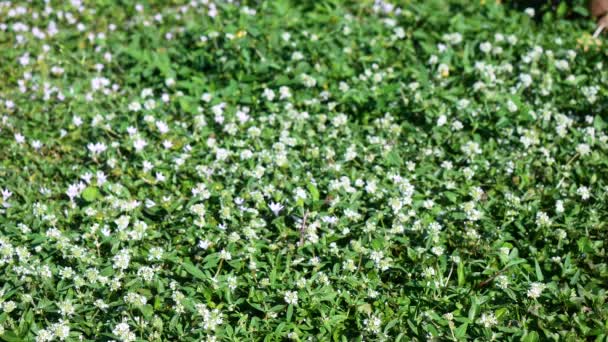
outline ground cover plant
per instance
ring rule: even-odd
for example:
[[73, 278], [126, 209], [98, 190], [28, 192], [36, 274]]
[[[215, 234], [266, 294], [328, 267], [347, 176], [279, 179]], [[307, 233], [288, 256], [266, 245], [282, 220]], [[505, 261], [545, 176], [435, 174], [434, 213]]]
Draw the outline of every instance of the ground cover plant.
[[590, 37], [595, 25], [578, 2], [545, 13], [543, 8], [520, 10], [490, 1], [262, 1], [75, 1], [2, 1], [0, 7], [0, 337], [6, 341], [250, 341], [349, 341], [504, 340], [605, 341], [608, 335], [607, 196], [608, 169], [606, 123], [608, 78], [605, 40]]

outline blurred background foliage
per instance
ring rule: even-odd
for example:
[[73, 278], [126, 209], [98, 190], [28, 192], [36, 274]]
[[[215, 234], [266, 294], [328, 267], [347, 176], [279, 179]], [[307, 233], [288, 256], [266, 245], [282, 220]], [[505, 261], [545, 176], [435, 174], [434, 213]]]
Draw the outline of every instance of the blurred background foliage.
[[538, 20], [549, 21], [557, 19], [571, 19], [585, 17], [589, 16], [588, 5], [588, 0], [501, 0], [505, 4], [520, 10], [523, 10], [527, 8], [532, 8], [536, 10]]

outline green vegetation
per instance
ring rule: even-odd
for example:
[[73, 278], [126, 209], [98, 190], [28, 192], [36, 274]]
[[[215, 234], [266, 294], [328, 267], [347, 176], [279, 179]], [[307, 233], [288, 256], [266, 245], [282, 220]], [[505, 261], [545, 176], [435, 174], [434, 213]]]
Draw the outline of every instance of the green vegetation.
[[490, 1], [370, 1], [266, 1], [237, 4], [233, 1], [74, 1], [0, 2], [0, 338], [6, 341], [285, 341], [425, 341], [429, 340], [604, 341], [608, 337], [607, 266], [608, 206], [608, 118], [606, 50], [603, 40], [591, 38], [595, 23], [583, 17], [567, 21], [568, 13], [586, 14], [581, 6], [567, 7], [561, 12], [521, 11]]

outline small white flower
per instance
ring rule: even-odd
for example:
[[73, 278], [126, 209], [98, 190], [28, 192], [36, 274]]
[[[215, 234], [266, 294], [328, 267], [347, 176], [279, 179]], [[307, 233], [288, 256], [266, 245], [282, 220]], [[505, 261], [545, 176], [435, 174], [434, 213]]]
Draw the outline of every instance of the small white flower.
[[526, 8], [524, 11], [528, 16], [533, 17], [535, 16], [535, 10], [532, 8]]
[[275, 96], [275, 92], [271, 89], [265, 88], [262, 95], [264, 97], [269, 101], [271, 102], [274, 100]]
[[577, 189], [576, 193], [580, 196], [582, 200], [586, 200], [590, 198], [591, 195], [590, 192], [589, 188], [585, 186], [581, 186]]
[[98, 143], [89, 143], [87, 146], [88, 150], [95, 156], [96, 156], [106, 151], [108, 146], [101, 142], [96, 142]]
[[509, 288], [508, 287], [509, 284], [508, 277], [504, 275], [500, 275], [495, 278], [496, 285], [500, 288], [503, 289]]
[[569, 68], [569, 64], [567, 60], [559, 60], [555, 61], [555, 67], [560, 70], [568, 70]]
[[558, 200], [557, 202], [556, 200], [556, 207], [555, 209], [556, 213], [563, 213], [564, 211], [564, 207], [563, 202], [562, 200]]
[[122, 322], [116, 325], [112, 331], [112, 333], [118, 337], [121, 341], [126, 342], [131, 342], [136, 340], [136, 336], [135, 333], [131, 332], [129, 326], [126, 321], [127, 320], [123, 320]]
[[492, 48], [492, 44], [489, 42], [482, 42], [479, 47], [481, 51], [485, 53], [489, 53], [490, 52]]
[[140, 111], [142, 108], [141, 104], [138, 102], [134, 102], [136, 101], [129, 103], [128, 109], [131, 111]]
[[589, 145], [584, 143], [577, 145], [576, 150], [582, 157], [587, 156], [591, 151], [591, 149]]
[[214, 96], [209, 93], [204, 93], [203, 95], [202, 93], [201, 100], [208, 103], [212, 100], [213, 97]]
[[137, 152], [141, 151], [148, 144], [145, 139], [139, 138], [133, 142], [133, 146]]
[[523, 73], [519, 75], [520, 82], [521, 82], [524, 88], [526, 88], [530, 86], [533, 82], [531, 75], [524, 73]]
[[437, 122], [437, 126], [440, 127], [445, 125], [447, 121], [447, 117], [445, 115], [441, 115], [438, 119]]
[[220, 259], [229, 260], [233, 259], [232, 258], [231, 253], [227, 251], [224, 249], [222, 249], [219, 254]]
[[536, 224], [540, 227], [547, 227], [551, 225], [551, 220], [547, 214], [545, 212], [539, 211], [536, 216]]
[[479, 323], [485, 327], [485, 328], [489, 328], [497, 324], [498, 323], [494, 313], [490, 312], [488, 313], [483, 313], [480, 319], [479, 318]]
[[516, 112], [518, 110], [518, 106], [511, 100], [510, 99], [507, 103], [507, 109], [512, 113]]
[[530, 298], [535, 299], [539, 298], [543, 290], [545, 289], [546, 285], [542, 283], [536, 282], [534, 282], [530, 284], [530, 288], [527, 292], [527, 296]]
[[374, 334], [378, 334], [380, 332], [381, 328], [382, 321], [379, 316], [373, 315], [368, 318], [364, 319], [363, 323], [365, 327], [365, 330], [369, 332]]
[[277, 215], [278, 217], [279, 212], [285, 207], [279, 203], [270, 202], [269, 207], [276, 217]]
[[198, 244], [198, 247], [204, 250], [208, 249], [208, 247], [210, 246], [211, 242], [205, 239], [206, 240], [200, 240]]
[[14, 136], [15, 139], [17, 143], [21, 144], [25, 142], [25, 138], [22, 134], [18, 133], [17, 132]]
[[303, 74], [300, 76], [303, 83], [306, 87], [311, 88], [315, 86], [316, 86], [317, 82], [314, 78], [306, 74]]
[[298, 303], [298, 296], [297, 292], [293, 291], [287, 291], [285, 294], [284, 299], [287, 304], [292, 305], [297, 305]]

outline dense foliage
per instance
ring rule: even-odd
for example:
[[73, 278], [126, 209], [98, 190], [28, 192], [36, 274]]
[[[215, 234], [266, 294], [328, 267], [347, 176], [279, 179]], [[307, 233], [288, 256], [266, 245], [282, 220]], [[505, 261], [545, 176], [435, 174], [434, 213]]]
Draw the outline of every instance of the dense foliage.
[[431, 340], [604, 340], [608, 337], [607, 267], [608, 218], [607, 51], [602, 39], [590, 38], [595, 23], [582, 17], [569, 21], [531, 9], [519, 11], [491, 0], [414, 1], [298, 1], [276, 0], [243, 4], [213, 0], [132, 2], [128, 0], [66, 1], [0, 2], [0, 335], [5, 341], [100, 340], [140, 341], [355, 340], [422, 341]]

